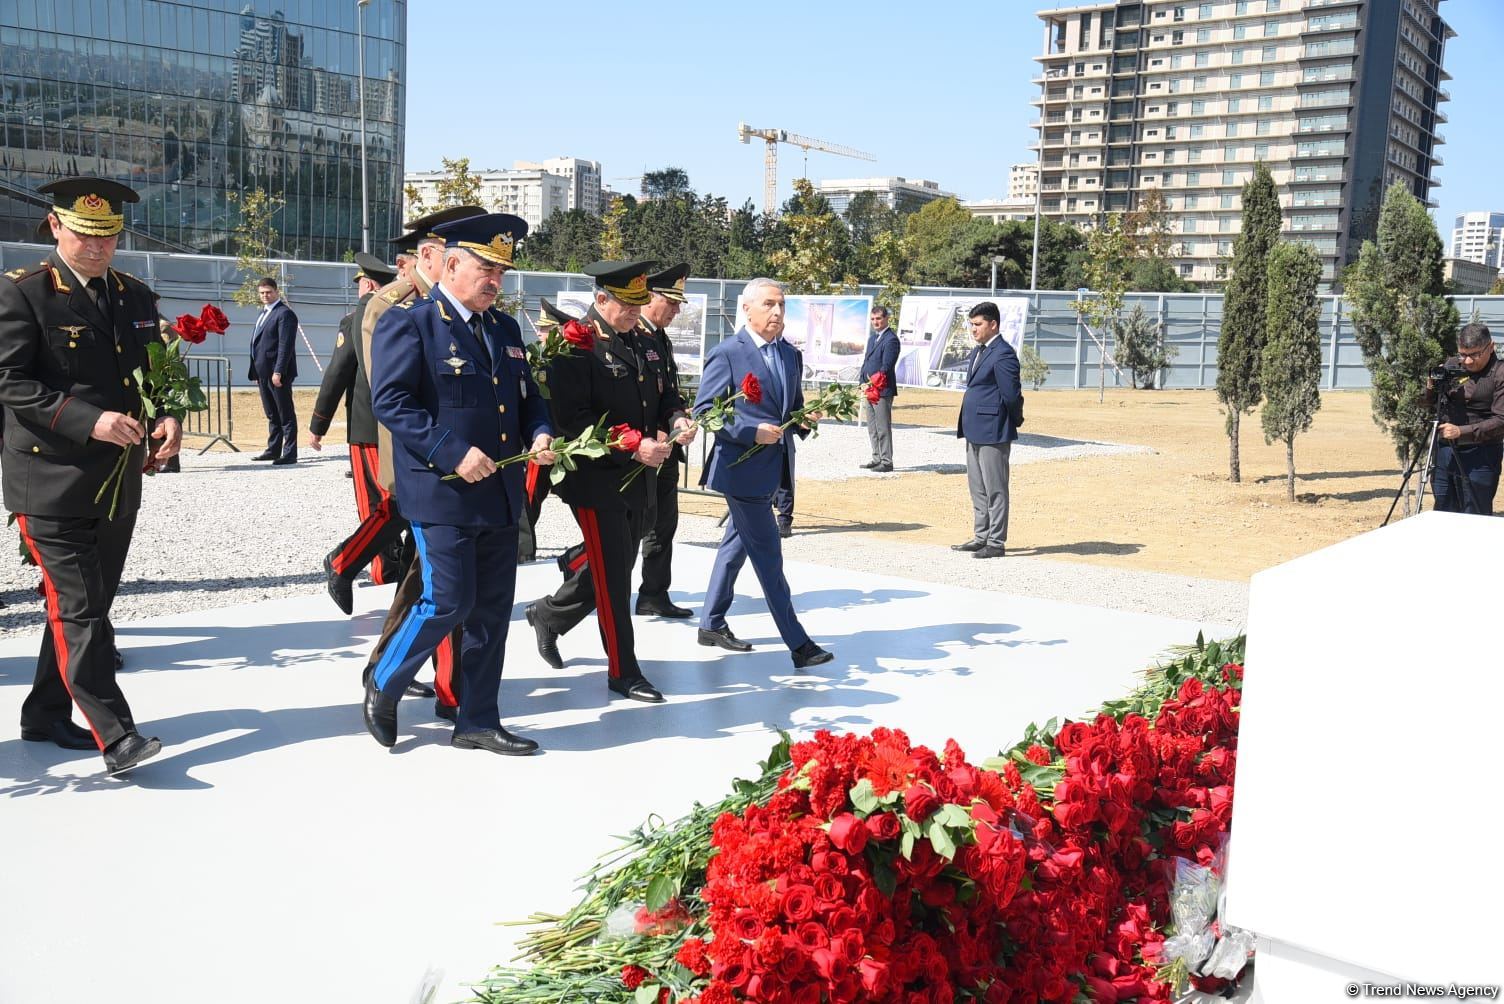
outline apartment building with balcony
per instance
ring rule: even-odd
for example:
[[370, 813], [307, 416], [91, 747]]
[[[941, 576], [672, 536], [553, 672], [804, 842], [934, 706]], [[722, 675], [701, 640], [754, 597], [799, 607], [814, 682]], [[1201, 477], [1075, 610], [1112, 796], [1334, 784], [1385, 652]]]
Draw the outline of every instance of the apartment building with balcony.
[[1323, 259], [1326, 280], [1331, 283], [1375, 230], [1385, 189], [1398, 180], [1430, 206], [1441, 156], [1446, 41], [1456, 35], [1440, 16], [1438, 0], [1104, 0], [1038, 13], [1045, 30], [1036, 101], [1042, 214], [1089, 228], [1106, 213], [1132, 211], [1151, 190], [1163, 193], [1177, 238], [1177, 268], [1184, 279], [1210, 285], [1222, 280], [1241, 221], [1241, 190], [1258, 160], [1269, 164], [1279, 191], [1286, 237], [1311, 243]]

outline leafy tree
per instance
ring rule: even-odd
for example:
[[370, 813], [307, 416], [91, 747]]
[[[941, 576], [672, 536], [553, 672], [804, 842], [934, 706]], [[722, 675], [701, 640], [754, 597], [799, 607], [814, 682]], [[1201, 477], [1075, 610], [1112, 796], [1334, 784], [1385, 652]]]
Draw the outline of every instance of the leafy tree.
[[1172, 263], [1165, 259], [1138, 258], [1132, 261], [1128, 269], [1127, 288], [1137, 292], [1196, 292], [1195, 285], [1181, 278]]
[[1308, 430], [1320, 405], [1321, 353], [1320, 324], [1321, 308], [1317, 293], [1323, 270], [1315, 250], [1307, 244], [1283, 242], [1277, 243], [1268, 261], [1266, 339], [1262, 350], [1260, 380], [1265, 399], [1259, 414], [1266, 443], [1282, 440], [1287, 448], [1287, 498], [1295, 501], [1294, 437]]
[[645, 200], [665, 199], [694, 194], [686, 171], [677, 167], [667, 167], [660, 170], [647, 172], [641, 178], [641, 192]]
[[1130, 243], [1122, 228], [1122, 217], [1115, 213], [1087, 235], [1086, 259], [1084, 269], [1089, 294], [1078, 298], [1073, 305], [1099, 350], [1099, 404], [1105, 399], [1105, 370], [1109, 362], [1120, 373], [1117, 362], [1110, 355], [1104, 335], [1118, 326], [1124, 304], [1127, 264], [1132, 252]]
[[937, 284], [944, 285], [953, 276], [957, 245], [964, 239], [963, 235], [972, 228], [975, 218], [953, 198], [932, 200], [905, 219], [904, 226], [912, 256], [908, 279], [917, 285]]
[[870, 245], [861, 253], [867, 270], [862, 278], [869, 282], [882, 285], [882, 290], [874, 297], [874, 304], [886, 307], [895, 318], [901, 307], [902, 298], [912, 289], [903, 279], [904, 272], [909, 256], [906, 238], [893, 231], [877, 233]]
[[849, 247], [849, 238], [845, 226], [830, 208], [828, 201], [814, 192], [812, 184], [806, 179], [801, 178], [794, 181], [795, 193], [780, 221], [787, 232], [787, 245], [769, 254], [769, 261], [791, 293], [827, 293], [856, 285], [856, 280], [844, 272], [844, 263]]
[[745, 201], [741, 207], [730, 214], [728, 226], [728, 245], [723, 265], [724, 277], [747, 279], [770, 274], [772, 270], [766, 259], [764, 251], [765, 235], [771, 224], [767, 217], [757, 211], [750, 199]]
[[601, 218], [600, 249], [603, 260], [623, 260], [627, 259], [625, 235], [623, 231], [629, 212], [627, 200], [623, 197], [619, 196], [612, 199]]
[[1135, 304], [1134, 309], [1114, 326], [1115, 357], [1118, 365], [1130, 372], [1132, 385], [1145, 389], [1154, 389], [1158, 373], [1167, 368], [1170, 362], [1179, 353], [1176, 348], [1166, 343], [1161, 325], [1149, 316], [1142, 304]]
[[232, 205], [239, 203], [240, 217], [232, 231], [232, 241], [235, 249], [237, 270], [242, 276], [242, 283], [232, 295], [232, 301], [241, 306], [253, 306], [259, 303], [257, 284], [261, 278], [271, 274], [275, 268], [273, 261], [280, 236], [274, 221], [286, 203], [281, 197], [269, 195], [259, 187], [244, 193], [233, 191], [227, 192], [227, 200]]
[[1241, 482], [1239, 431], [1241, 415], [1252, 412], [1262, 399], [1260, 376], [1265, 330], [1267, 299], [1267, 259], [1280, 238], [1281, 215], [1273, 179], [1266, 164], [1259, 162], [1242, 192], [1242, 229], [1234, 245], [1232, 271], [1226, 287], [1218, 355], [1217, 397], [1226, 410], [1226, 430], [1230, 444], [1230, 481]]
[[1495, 279], [1489, 290], [1487, 295], [1493, 296], [1504, 295], [1504, 276]]
[[1345, 274], [1345, 287], [1358, 342], [1372, 376], [1372, 401], [1374, 421], [1391, 435], [1400, 464], [1407, 465], [1426, 451], [1432, 411], [1424, 405], [1425, 379], [1430, 370], [1455, 351], [1459, 316], [1456, 307], [1443, 297], [1442, 243], [1427, 210], [1400, 182], [1389, 188], [1380, 211], [1376, 241], [1364, 241], [1358, 260]]
[[[1075, 290], [1087, 285], [1085, 280], [1086, 236], [1081, 230], [1071, 224], [1043, 219], [1040, 226], [1039, 288], [1053, 290]], [[1031, 221], [1023, 225], [1029, 227], [1031, 256], [1033, 225]]]
[[1021, 374], [1022, 379], [1030, 385], [1033, 390], [1037, 391], [1041, 389], [1048, 378], [1051, 368], [1034, 346], [1024, 343], [1019, 354]]
[[1175, 248], [1167, 202], [1161, 190], [1155, 188], [1147, 191], [1141, 198], [1137, 209], [1125, 214], [1123, 218], [1123, 231], [1133, 254], [1138, 257], [1161, 261], [1169, 259]]
[[583, 265], [602, 258], [601, 245], [602, 219], [579, 208], [566, 211], [557, 210], [523, 241], [521, 249], [529, 266], [547, 271], [578, 272]]
[[403, 187], [409, 217], [413, 218], [443, 209], [464, 205], [480, 205], [482, 189], [480, 178], [469, 170], [469, 157], [455, 159], [441, 158], [442, 169], [447, 174], [438, 180], [435, 187], [435, 199], [431, 205], [424, 200], [416, 186], [408, 184]]

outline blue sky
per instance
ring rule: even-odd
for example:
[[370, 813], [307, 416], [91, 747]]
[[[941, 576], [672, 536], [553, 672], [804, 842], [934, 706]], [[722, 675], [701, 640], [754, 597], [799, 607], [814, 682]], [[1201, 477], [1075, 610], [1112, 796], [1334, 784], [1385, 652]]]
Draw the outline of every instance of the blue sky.
[[[695, 189], [761, 204], [763, 143], [739, 144], [736, 123], [782, 129], [870, 152], [876, 163], [810, 152], [808, 174], [812, 179], [890, 175], [929, 178], [966, 200], [1004, 196], [1009, 163], [1031, 159], [1032, 78], [1044, 34], [1036, 9], [1071, 5], [1008, 0], [930, 4], [769, 0], [755, 7], [669, 0], [651, 4], [519, 3], [491, 0], [421, 0], [409, 4], [407, 168], [437, 169], [441, 157], [469, 156], [473, 167], [510, 167], [513, 160], [568, 155], [601, 161], [607, 182], [619, 191], [636, 191], [635, 174], [669, 165], [685, 168]], [[1442, 9], [1460, 35], [1448, 45], [1449, 91], [1438, 216], [1446, 239], [1452, 215], [1465, 210], [1504, 210], [1504, 193], [1499, 190], [1501, 135], [1498, 112], [1490, 105], [1504, 52], [1504, 4], [1494, 0], [1447, 0]], [[804, 169], [799, 148], [780, 146], [780, 200]], [[491, 95], [495, 110], [480, 112], [477, 99]], [[635, 27], [622, 19], [629, 12], [641, 19]]]

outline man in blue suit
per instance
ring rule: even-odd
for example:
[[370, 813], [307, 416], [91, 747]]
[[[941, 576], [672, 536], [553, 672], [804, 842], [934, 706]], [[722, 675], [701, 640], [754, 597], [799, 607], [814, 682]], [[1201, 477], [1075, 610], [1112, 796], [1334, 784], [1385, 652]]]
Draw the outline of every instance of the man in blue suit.
[[864, 383], [881, 373], [886, 381], [876, 402], [863, 401], [864, 419], [867, 423], [872, 453], [871, 461], [861, 466], [879, 474], [893, 471], [892, 410], [896, 393], [896, 365], [901, 344], [889, 324], [890, 313], [887, 307], [879, 305], [872, 307], [870, 315], [871, 327], [859, 379]]
[[497, 461], [533, 449], [544, 466], [554, 461], [548, 411], [529, 370], [517, 321], [493, 308], [504, 271], [511, 267], [513, 246], [528, 230], [525, 221], [507, 214], [486, 214], [435, 226], [432, 232], [445, 242], [441, 276], [427, 300], [407, 302], [381, 316], [371, 344], [374, 416], [392, 433], [396, 494], [410, 527], [422, 571], [422, 595], [409, 611], [367, 680], [364, 707], [367, 728], [383, 747], [396, 744], [397, 703], [423, 663], [456, 624], [463, 624], [463, 650], [459, 655], [459, 700], [451, 746], [510, 755], [530, 755], [538, 744], [507, 732], [499, 723], [498, 690], [515, 586], [518, 518], [525, 508], [522, 465], [497, 466]]
[[971, 553], [974, 558], [984, 559], [1005, 556], [1009, 505], [1009, 461], [1012, 442], [1018, 437], [1017, 428], [1023, 424], [1023, 402], [1018, 355], [999, 333], [1000, 315], [996, 304], [984, 300], [969, 311], [969, 324], [976, 346], [967, 363], [967, 383], [958, 420], [957, 437], [966, 440], [968, 482], [974, 513], [974, 538], [951, 549]]
[[[770, 507], [784, 470], [793, 471], [794, 442], [780, 428], [803, 403], [800, 354], [780, 338], [784, 325], [784, 287], [769, 278], [752, 279], [741, 295], [748, 321], [732, 338], [714, 348], [706, 359], [694, 412], [700, 414], [712, 406], [716, 397], [735, 393], [749, 373], [755, 376], [762, 390], [760, 402], [737, 401], [734, 418], [717, 433], [702, 482], [725, 496], [730, 516], [714, 565], [700, 621], [699, 644], [743, 652], [752, 647], [732, 634], [724, 618], [733, 598], [736, 577], [749, 556], [782, 640], [789, 647], [796, 669], [829, 662], [834, 656], [813, 642], [798, 621], [783, 571], [780, 536]], [[747, 457], [755, 444], [762, 448]]]
[[269, 460], [276, 466], [295, 464], [297, 460], [297, 422], [292, 389], [297, 373], [296, 360], [297, 316], [281, 297], [277, 282], [271, 276], [260, 279], [257, 290], [264, 308], [255, 323], [250, 349], [249, 379], [258, 384], [264, 413], [268, 421], [268, 442], [264, 452], [251, 458], [258, 461]]

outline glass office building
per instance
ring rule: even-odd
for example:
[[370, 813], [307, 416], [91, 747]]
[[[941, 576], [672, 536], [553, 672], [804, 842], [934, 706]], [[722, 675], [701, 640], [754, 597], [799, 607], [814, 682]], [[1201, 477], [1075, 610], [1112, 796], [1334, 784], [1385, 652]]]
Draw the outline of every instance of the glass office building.
[[35, 190], [55, 178], [77, 174], [101, 175], [128, 183], [143, 196], [140, 203], [128, 207], [123, 248], [225, 253], [239, 216], [237, 197], [258, 188], [284, 201], [275, 223], [278, 257], [337, 260], [361, 243], [361, 154], [359, 33], [364, 31], [366, 150], [373, 249], [398, 230], [403, 157], [406, 0], [371, 0], [362, 17], [357, 0], [0, 0], [0, 240], [30, 240], [48, 201]]

